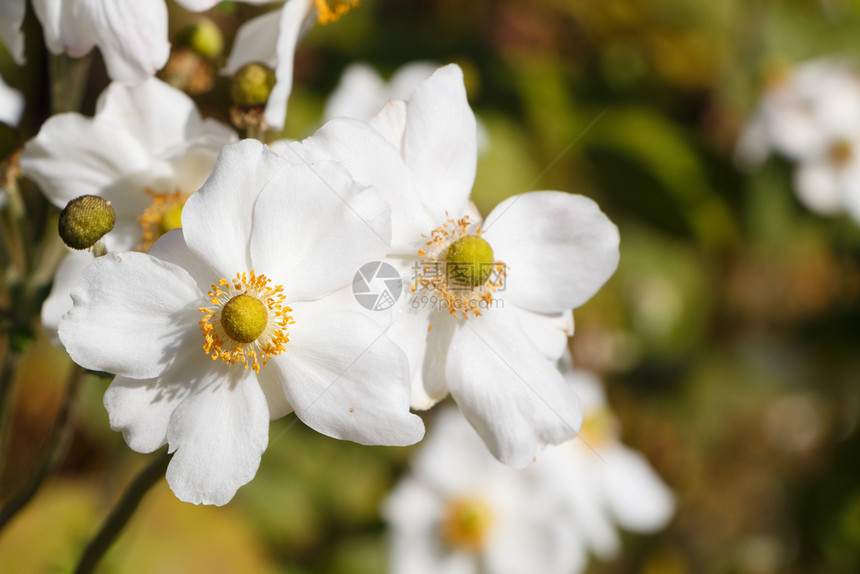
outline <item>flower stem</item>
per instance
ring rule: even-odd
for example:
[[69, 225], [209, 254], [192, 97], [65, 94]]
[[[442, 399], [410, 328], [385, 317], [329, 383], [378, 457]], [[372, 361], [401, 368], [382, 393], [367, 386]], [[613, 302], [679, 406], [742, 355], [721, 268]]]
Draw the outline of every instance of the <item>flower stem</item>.
[[[4, 456], [0, 456], [0, 479], [2, 479], [6, 456], [8, 439], [8, 430], [11, 425], [11, 416], [13, 401], [11, 392], [20, 360], [20, 351], [10, 344], [10, 337], [7, 335], [2, 338], [4, 352], [0, 353], [3, 362], [0, 368], [0, 453], [4, 453]], [[2, 529], [2, 522], [0, 522], [0, 529]]]
[[86, 548], [75, 570], [75, 574], [85, 574], [93, 571], [102, 557], [112, 545], [137, 508], [143, 497], [156, 482], [164, 475], [172, 454], [165, 451], [144, 468], [129, 486], [102, 526], [96, 537], [92, 539]]
[[91, 60], [91, 53], [79, 58], [73, 58], [65, 54], [52, 55], [50, 62], [52, 108], [54, 113], [71, 112], [78, 111], [86, 88]]
[[39, 489], [46, 478], [56, 470], [65, 455], [69, 443], [71, 439], [74, 426], [74, 418], [80, 386], [84, 377], [84, 368], [74, 364], [69, 380], [64, 397], [50, 434], [47, 441], [42, 459], [34, 475], [9, 501], [0, 511], [0, 532], [16, 514], [27, 505]]

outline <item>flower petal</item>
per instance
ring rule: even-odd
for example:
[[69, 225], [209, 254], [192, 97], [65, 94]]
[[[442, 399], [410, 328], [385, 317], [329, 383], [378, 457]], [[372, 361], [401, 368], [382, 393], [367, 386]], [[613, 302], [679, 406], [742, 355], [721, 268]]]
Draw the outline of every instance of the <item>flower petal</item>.
[[603, 483], [605, 484], [607, 505], [622, 528], [630, 531], [646, 533], [662, 529], [672, 517], [675, 507], [673, 494], [641, 454], [623, 445], [618, 444], [614, 448], [602, 450], [601, 454], [606, 463], [603, 467]]
[[128, 84], [134, 84], [142, 82], [164, 66], [169, 55], [170, 45], [167, 39], [167, 9], [163, 0], [137, 0], [133, 2], [116, 2], [112, 0], [81, 0], [79, 20], [86, 18], [90, 22], [91, 31], [104, 59], [108, 74], [112, 79]]
[[475, 117], [467, 101], [462, 71], [455, 65], [449, 65], [439, 69], [429, 78], [418, 85], [407, 103], [407, 123], [403, 141], [403, 158], [423, 185], [421, 192], [426, 205], [432, 206], [436, 215], [448, 213], [452, 216], [458, 216], [463, 213], [474, 181], [477, 162], [477, 131]]
[[2, 77], [0, 77], [0, 121], [12, 127], [17, 127], [25, 108], [25, 102], [23, 94], [19, 91], [10, 87], [4, 82]]
[[193, 389], [192, 382], [199, 378], [199, 374], [212, 367], [212, 362], [200, 347], [189, 346], [184, 350], [183, 354], [170, 369], [158, 377], [145, 379], [135, 379], [119, 376], [115, 377], [105, 393], [103, 400], [109, 416], [111, 430], [122, 431], [125, 440], [129, 447], [138, 452], [145, 453], [153, 452], [167, 443], [167, 432], [170, 419], [175, 409], [189, 396]]
[[513, 313], [501, 308], [495, 308], [474, 319], [460, 321], [453, 335], [447, 357], [446, 376], [451, 394], [466, 417], [479, 433], [492, 453], [501, 461], [515, 467], [525, 467], [544, 446], [563, 442], [575, 436], [582, 422], [582, 412], [577, 398], [553, 364], [526, 337]]
[[312, 0], [288, 0], [284, 5], [281, 13], [280, 28], [276, 44], [277, 61], [275, 68], [276, 82], [267, 101], [264, 118], [268, 125], [277, 130], [283, 129], [287, 110], [287, 104], [292, 88], [295, 52], [297, 44], [302, 35], [313, 25], [316, 12]]
[[179, 351], [183, 346], [200, 339], [197, 324], [201, 314], [197, 311], [203, 298], [195, 283], [185, 270], [177, 266], [140, 253], [129, 252], [121, 254], [112, 253], [97, 259], [84, 271], [80, 284], [72, 293], [74, 307], [59, 323], [59, 336], [66, 349], [76, 363], [86, 368], [114, 373], [133, 378], [150, 378], [158, 376], [174, 362]]
[[232, 279], [236, 273], [250, 271], [249, 239], [251, 235], [253, 207], [262, 189], [276, 181], [287, 164], [282, 159], [256, 140], [244, 140], [224, 147], [218, 157], [210, 177], [199, 191], [190, 197], [183, 208], [181, 217], [184, 238], [189, 248], [222, 277]]
[[[448, 393], [446, 387], [439, 397], [431, 397], [424, 386], [422, 369], [425, 359], [431, 314], [418, 305], [414, 309], [410, 298], [395, 306], [395, 315], [387, 334], [406, 354], [409, 363], [411, 375], [411, 407], [418, 410], [425, 410], [430, 408]], [[411, 294], [405, 293], [404, 297]]]
[[794, 187], [799, 200], [809, 209], [823, 215], [834, 215], [843, 209], [844, 199], [837, 171], [834, 167], [823, 161], [808, 161], [800, 164], [794, 174]]
[[323, 301], [317, 304], [293, 307], [294, 324], [290, 326], [290, 339], [285, 352], [271, 360], [267, 368], [274, 367], [280, 374], [288, 401], [303, 422], [322, 434], [363, 444], [398, 445], [413, 444], [422, 438], [424, 430], [422, 420], [409, 412], [409, 388], [408, 365], [404, 354], [374, 322], [357, 313], [340, 311], [318, 312], [325, 307]]
[[114, 125], [72, 113], [53, 115], [42, 127], [38, 135], [27, 143], [22, 153], [20, 163], [23, 173], [36, 182], [51, 202], [62, 209], [71, 200], [85, 194], [99, 195], [112, 202], [119, 217], [127, 213], [139, 214], [148, 202], [143, 192], [152, 166], [150, 155], [132, 135]]
[[364, 122], [353, 119], [341, 118], [327, 123], [312, 136], [304, 141], [302, 147], [292, 146], [294, 152], [303, 156], [305, 160], [330, 159], [341, 163], [358, 182], [369, 187], [391, 206], [391, 212], [396, 215], [392, 218], [392, 251], [397, 252], [408, 250], [411, 255], [415, 255], [413, 244], [422, 234], [432, 230], [436, 226], [433, 219], [427, 211], [413, 184], [413, 178], [397, 150], [374, 129]]
[[4, 0], [0, 5], [0, 43], [5, 44], [13, 58], [18, 65], [23, 65], [25, 62], [24, 49], [24, 37], [21, 27], [25, 16], [26, 8], [25, 0]]
[[510, 310], [517, 314], [520, 324], [528, 337], [544, 354], [548, 359], [558, 360], [566, 350], [569, 337], [573, 335], [574, 328], [573, 315], [570, 310], [555, 314], [544, 314], [532, 312], [510, 304]]
[[41, 314], [42, 326], [50, 340], [56, 345], [61, 345], [57, 331], [62, 316], [72, 308], [71, 294], [80, 281], [85, 268], [94, 261], [92, 253], [88, 251], [70, 251], [60, 263], [54, 276], [52, 288], [42, 307]]
[[259, 62], [274, 68], [277, 62], [276, 46], [279, 32], [282, 8], [251, 19], [240, 26], [237, 32], [230, 55], [222, 73], [233, 75], [243, 66], [248, 63]]
[[193, 391], [175, 410], [170, 420], [167, 433], [170, 452], [175, 452], [166, 472], [168, 484], [179, 499], [185, 502], [222, 505], [230, 501], [239, 487], [250, 481], [255, 475], [268, 440], [269, 413], [265, 398], [253, 372], [210, 361], [210, 367], [197, 370]]
[[406, 128], [407, 116], [407, 109], [406, 102], [402, 100], [391, 100], [381, 109], [382, 110], [367, 123], [375, 129], [402, 154], [403, 148], [403, 139]]
[[580, 306], [595, 294], [616, 269], [619, 257], [618, 245], [619, 241], [618, 230], [591, 199], [561, 192], [543, 191], [523, 194], [509, 198], [498, 205], [488, 217], [484, 225], [484, 237], [492, 246], [496, 259], [505, 263], [508, 270], [502, 297], [518, 306], [540, 313], [555, 313]]
[[38, 19], [41, 23], [45, 42], [49, 50], [54, 54], [68, 52], [71, 57], [81, 57], [90, 51], [96, 43], [92, 27], [93, 23], [82, 12], [80, 3], [61, 0], [33, 0], [32, 4]]
[[372, 193], [364, 192], [341, 166], [331, 161], [300, 163], [284, 166], [272, 183], [261, 192], [255, 204], [250, 249], [252, 267], [283, 286], [289, 302], [312, 300], [351, 283], [356, 272], [365, 262], [382, 260], [387, 252], [390, 235], [390, 213], [388, 205]]

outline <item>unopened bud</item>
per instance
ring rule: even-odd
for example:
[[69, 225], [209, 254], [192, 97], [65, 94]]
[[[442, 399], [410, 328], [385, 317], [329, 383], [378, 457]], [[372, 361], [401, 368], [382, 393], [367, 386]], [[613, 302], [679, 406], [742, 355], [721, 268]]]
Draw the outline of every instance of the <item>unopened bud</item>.
[[231, 92], [232, 99], [235, 104], [246, 107], [262, 106], [266, 103], [275, 83], [275, 75], [272, 69], [260, 63], [250, 63], [239, 69], [233, 77]]
[[94, 245], [107, 233], [113, 229], [115, 221], [115, 213], [109, 202], [97, 196], [89, 195], [84, 195], [70, 201], [60, 214], [59, 223], [59, 233], [65, 244], [71, 248], [81, 250], [90, 248]]
[[200, 55], [211, 60], [218, 58], [223, 53], [224, 43], [223, 35], [219, 27], [212, 20], [204, 19], [182, 29], [176, 36], [175, 41], [177, 44], [187, 46]]

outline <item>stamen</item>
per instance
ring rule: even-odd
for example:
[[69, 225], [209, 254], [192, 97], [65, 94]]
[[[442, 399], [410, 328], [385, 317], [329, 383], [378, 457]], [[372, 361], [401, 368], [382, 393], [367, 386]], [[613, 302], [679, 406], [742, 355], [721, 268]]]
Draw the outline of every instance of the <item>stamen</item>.
[[202, 307], [198, 310], [205, 315], [199, 323], [205, 339], [203, 349], [214, 361], [219, 359], [231, 364], [242, 363], [246, 371], [250, 366], [256, 372], [267, 363], [267, 359], [280, 354], [289, 340], [288, 326], [295, 322], [289, 314], [292, 310], [283, 304], [285, 298], [282, 285], [270, 286], [271, 281], [264, 275], [257, 275], [252, 269], [249, 273], [238, 273], [232, 282], [224, 278], [212, 285], [209, 294], [211, 307]]
[[143, 234], [138, 250], [146, 252], [158, 238], [169, 231], [181, 227], [181, 212], [185, 202], [189, 196], [178, 190], [171, 193], [157, 193], [147, 188], [146, 193], [152, 197], [152, 202], [138, 218]]
[[[469, 319], [470, 312], [474, 317], [481, 316], [483, 309], [490, 308], [495, 293], [503, 287], [507, 269], [505, 263], [493, 261], [492, 249], [486, 241], [479, 237], [483, 232], [479, 224], [473, 226], [472, 220], [467, 216], [458, 220], [448, 219], [446, 223], [432, 231], [424, 247], [417, 252], [421, 260], [418, 266], [416, 280], [412, 286], [413, 294], [420, 289], [439, 297], [439, 303], [456, 318]], [[472, 266], [463, 272], [466, 265]]]
[[[352, 2], [344, 0], [314, 0], [317, 13], [318, 22], [323, 25], [336, 21], [343, 15], [347, 13], [351, 8], [360, 6], [360, 2], [356, 0]], [[332, 6], [329, 5], [331, 2]]]
[[484, 549], [491, 533], [493, 515], [490, 506], [483, 500], [479, 498], [466, 497], [453, 499], [447, 502], [440, 526], [443, 540], [452, 548], [467, 551], [478, 552]]

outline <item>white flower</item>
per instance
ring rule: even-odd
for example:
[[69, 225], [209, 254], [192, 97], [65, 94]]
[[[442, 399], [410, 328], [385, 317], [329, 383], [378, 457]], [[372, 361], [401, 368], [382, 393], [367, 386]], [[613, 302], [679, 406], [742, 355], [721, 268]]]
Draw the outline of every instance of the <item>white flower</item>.
[[543, 488], [530, 471], [519, 471], [500, 464], [489, 455], [474, 431], [455, 409], [447, 408], [435, 417], [427, 437], [413, 461], [411, 475], [401, 480], [384, 504], [383, 513], [390, 528], [390, 573], [395, 574], [572, 574], [584, 570], [585, 554], [573, 517], [560, 511], [558, 493]]
[[810, 154], [797, 165], [794, 175], [794, 187], [799, 200], [811, 210], [824, 215], [834, 215], [847, 210], [860, 223], [860, 146], [860, 129], [849, 138], [833, 141], [829, 147]]
[[803, 160], [822, 153], [838, 140], [853, 137], [860, 129], [860, 81], [847, 63], [840, 60], [828, 59], [810, 62], [787, 71], [781, 71], [766, 89], [755, 113], [742, 133], [738, 143], [737, 156], [741, 162], [750, 165], [760, 164], [772, 150], [791, 159]]
[[335, 20], [342, 14], [348, 10], [351, 3], [343, 0], [287, 0], [283, 7], [248, 21], [239, 28], [225, 70], [226, 74], [234, 74], [245, 64], [256, 62], [264, 63], [275, 70], [276, 82], [268, 99], [264, 117], [267, 124], [277, 130], [281, 130], [285, 124], [287, 104], [292, 87], [295, 51], [299, 40], [313, 25], [317, 21], [325, 23]]
[[25, 101], [21, 92], [8, 86], [3, 80], [2, 76], [0, 76], [0, 121], [16, 128], [24, 111]]
[[247, 140], [224, 147], [205, 186], [188, 200], [182, 215], [182, 228], [163, 236], [146, 254], [134, 252], [101, 256], [85, 270], [81, 284], [73, 293], [74, 307], [61, 321], [59, 335], [72, 358], [82, 366], [118, 374], [103, 398], [114, 430], [122, 430], [131, 449], [150, 453], [166, 443], [174, 454], [166, 475], [174, 494], [186, 502], [225, 504], [239, 487], [253, 478], [267, 443], [268, 421], [294, 411], [303, 422], [321, 433], [366, 444], [404, 445], [419, 441], [424, 432], [421, 419], [409, 413], [408, 366], [404, 355], [374, 322], [336, 304], [332, 292], [349, 284], [356, 269], [366, 261], [384, 256], [389, 212], [384, 203], [362, 189], [334, 162], [319, 162], [312, 167], [278, 157], [257, 141]]
[[[468, 200], [476, 169], [476, 121], [467, 101], [460, 68], [452, 65], [441, 68], [416, 88], [408, 102], [393, 100], [369, 124], [344, 118], [332, 120], [304, 143], [305, 160], [330, 157], [342, 163], [358, 181], [375, 188], [391, 206], [393, 236], [388, 260], [399, 268], [403, 276], [415, 278], [415, 296], [403, 297], [397, 306], [399, 316], [388, 333], [406, 350], [413, 372], [412, 407], [426, 409], [450, 393], [496, 457], [509, 464], [524, 467], [545, 444], [558, 444], [574, 436], [582, 417], [578, 401], [552, 362], [561, 356], [573, 327], [570, 309], [585, 303], [614, 272], [619, 258], [617, 229], [589, 198], [552, 191], [532, 192], [509, 198], [495, 208], [481, 229]], [[473, 262], [474, 275], [456, 279], [448, 274]], [[471, 245], [454, 258], [448, 250]]]
[[365, 120], [369, 120], [378, 113], [390, 99], [407, 99], [416, 86], [423, 80], [428, 78], [439, 66], [429, 62], [411, 62], [397, 70], [387, 83], [371, 66], [362, 63], [350, 64], [343, 73], [337, 87], [328, 98], [323, 115], [325, 120], [341, 117], [347, 117]]
[[581, 370], [565, 369], [565, 378], [581, 398], [585, 417], [580, 436], [564, 444], [548, 448], [529, 469], [537, 476], [543, 488], [553, 493], [560, 510], [567, 513], [577, 521], [582, 542], [603, 560], [613, 558], [620, 551], [620, 538], [615, 525], [629, 531], [641, 533], [652, 533], [664, 528], [675, 512], [674, 496], [640, 453], [619, 442], [619, 424], [605, 401], [605, 395], [600, 381], [592, 374]]
[[0, 40], [9, 50], [15, 61], [20, 65], [25, 64], [24, 49], [24, 37], [20, 29], [25, 16], [26, 6], [25, 0], [0, 0]]
[[[193, 102], [188, 96], [155, 78], [151, 78], [132, 88], [114, 82], [99, 97], [94, 118], [88, 118], [76, 113], [57, 114], [43, 125], [38, 135], [25, 145], [20, 162], [23, 173], [37, 183], [50, 201], [60, 209], [74, 198], [83, 195], [98, 195], [111, 202], [117, 216], [115, 228], [103, 238], [107, 250], [145, 249], [166, 230], [176, 225], [182, 204], [208, 177], [220, 148], [237, 138], [232, 129], [214, 120], [202, 119]], [[50, 335], [54, 335], [60, 316], [72, 306], [69, 294], [92, 256], [86, 252], [77, 252], [65, 258], [58, 271], [52, 291], [42, 310], [42, 320]]]

